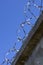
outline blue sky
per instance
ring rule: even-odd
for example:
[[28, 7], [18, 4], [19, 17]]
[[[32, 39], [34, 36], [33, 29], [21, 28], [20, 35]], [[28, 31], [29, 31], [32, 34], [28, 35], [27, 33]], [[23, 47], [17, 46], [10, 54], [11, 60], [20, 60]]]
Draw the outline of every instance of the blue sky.
[[0, 0], [0, 63], [2, 61], [7, 50], [13, 46], [16, 40], [16, 31], [18, 27], [20, 22], [21, 22], [22, 19], [23, 21], [23, 12], [25, 0], [21, 1], [23, 0], [19, 1], [21, 0]]
[[[16, 32], [18, 28], [20, 23], [23, 21], [24, 21], [24, 9], [25, 3], [28, 1], [26, 0], [0, 0], [0, 63], [1, 63], [3, 59], [5, 54], [14, 44], [17, 40], [17, 38], [16, 40], [17, 36]], [[16, 45], [19, 47], [20, 45], [21, 44]], [[33, 22], [32, 21], [32, 23], [33, 23]]]

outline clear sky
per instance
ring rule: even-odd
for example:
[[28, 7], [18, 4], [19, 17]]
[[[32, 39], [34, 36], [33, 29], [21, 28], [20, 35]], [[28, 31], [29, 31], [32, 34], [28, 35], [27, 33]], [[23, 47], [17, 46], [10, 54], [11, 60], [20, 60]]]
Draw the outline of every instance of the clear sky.
[[8, 50], [10, 48], [13, 46], [16, 40], [16, 31], [20, 23], [24, 18], [23, 16], [25, 15], [23, 15], [24, 11], [23, 13], [24, 9], [24, 3], [26, 3], [26, 0], [21, 1], [23, 0], [0, 0], [0, 63], [3, 59], [5, 54]]
[[10, 48], [14, 45], [15, 41], [17, 41], [16, 39], [17, 35], [16, 37], [16, 32], [18, 28], [20, 23], [23, 21], [24, 21], [24, 7], [27, 0], [0, 0], [0, 63], [1, 63], [3, 59], [5, 54], [9, 49]]

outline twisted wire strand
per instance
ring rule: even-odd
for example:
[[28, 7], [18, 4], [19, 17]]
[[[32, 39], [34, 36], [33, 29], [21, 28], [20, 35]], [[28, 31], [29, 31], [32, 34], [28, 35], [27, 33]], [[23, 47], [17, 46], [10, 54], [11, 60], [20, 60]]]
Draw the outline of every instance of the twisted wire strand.
[[[25, 6], [24, 11], [24, 13], [25, 21], [21, 23], [19, 28], [17, 31], [17, 40], [17, 41], [21, 42], [19, 41], [23, 41], [24, 38], [26, 38], [26, 34], [27, 34], [24, 28], [25, 24], [29, 26], [29, 24], [32, 28], [33, 27], [33, 23], [31, 26], [31, 22], [30, 22], [32, 18], [33, 17], [30, 18], [28, 17], [26, 13], [27, 13], [26, 10], [27, 9], [29, 13], [30, 11], [30, 14], [34, 17], [35, 17], [36, 20], [37, 18], [34, 14], [29, 8], [31, 6], [30, 2], [32, 1], [30, 0], [29, 0]], [[13, 47], [10, 49], [8, 51], [5, 55], [4, 59], [2, 63], [0, 65], [4, 65], [6, 62], [6, 65], [8, 65], [10, 63], [11, 64], [13, 60], [14, 58], [15, 60], [15, 56], [14, 56], [10, 59], [5, 56], [7, 56], [12, 52], [14, 52], [15, 53], [16, 51], [16, 55], [19, 51], [20, 50], [15, 48], [15, 47], [17, 43], [15, 43]], [[32, 0], [33, 5], [31, 5], [37, 8], [40, 9], [41, 12], [43, 7], [42, 4], [42, 0], [41, 1], [41, 6], [38, 6], [35, 2], [35, 0]], [[18, 34], [21, 34], [19, 33], [18, 32], [22, 31], [20, 29], [21, 28], [22, 28], [24, 35], [23, 39], [20, 35], [19, 37]], [[26, 18], [27, 18], [27, 19], [26, 20]]]

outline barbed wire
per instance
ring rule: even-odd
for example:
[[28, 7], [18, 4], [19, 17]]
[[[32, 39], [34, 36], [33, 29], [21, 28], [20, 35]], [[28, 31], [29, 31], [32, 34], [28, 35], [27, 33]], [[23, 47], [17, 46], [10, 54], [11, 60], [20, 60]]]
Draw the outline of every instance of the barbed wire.
[[[22, 41], [23, 42], [24, 39], [26, 38], [27, 35], [29, 35], [26, 33], [25, 29], [24, 29], [25, 25], [27, 25], [30, 26], [31, 28], [35, 25], [31, 24], [31, 22], [30, 22], [33, 19], [33, 17], [36, 19], [37, 19], [37, 16], [34, 15], [34, 13], [32, 12], [30, 8], [31, 8], [32, 5], [33, 7], [37, 8], [39, 11], [42, 11], [43, 6], [42, 6], [42, 0], [41, 0], [41, 5], [39, 6], [35, 3], [35, 0], [29, 0], [25, 6], [24, 8], [24, 17], [25, 17], [25, 21], [20, 24], [19, 29], [18, 28], [16, 33], [17, 33], [17, 41], [20, 42]], [[3, 62], [0, 65], [9, 65], [10, 64], [11, 65], [12, 61], [15, 59], [15, 55], [19, 52], [19, 49], [17, 49], [15, 48], [17, 43], [14, 44], [14, 46], [11, 49], [8, 50], [8, 52], [6, 53]], [[21, 32], [21, 28], [24, 34], [24, 36], [23, 37], [19, 36], [20, 32]], [[27, 13], [29, 12], [33, 17], [28, 17]], [[8, 55], [11, 55], [11, 53], [13, 53], [13, 56], [10, 58], [7, 57]], [[40, 2], [40, 0], [38, 0]], [[32, 1], [32, 4], [31, 4]], [[29, 11], [27, 12], [27, 11]], [[28, 32], [29, 33], [29, 32]]]

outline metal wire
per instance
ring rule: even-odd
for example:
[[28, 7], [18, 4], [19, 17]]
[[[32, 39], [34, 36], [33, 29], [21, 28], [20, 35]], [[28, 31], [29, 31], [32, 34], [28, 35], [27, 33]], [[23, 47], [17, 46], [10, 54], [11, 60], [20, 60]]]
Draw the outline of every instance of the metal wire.
[[[25, 6], [24, 11], [24, 13], [25, 21], [21, 23], [19, 29], [17, 30], [17, 40], [17, 41], [21, 42], [19, 41], [23, 41], [24, 38], [25, 39], [27, 34], [24, 28], [25, 25], [29, 25], [27, 26], [31, 25], [29, 26], [33, 27], [33, 23], [32, 25], [30, 21], [33, 19], [31, 18], [35, 17], [33, 18], [37, 19], [37, 15], [36, 17], [32, 11], [31, 11], [29, 7], [32, 5], [33, 6], [39, 9], [40, 7], [40, 11], [42, 11], [42, 6], [43, 8], [42, 4], [42, 0], [41, 1], [41, 5], [39, 6], [35, 3], [35, 0], [32, 0], [33, 5], [31, 4], [31, 0], [29, 0]], [[18, 43], [15, 43], [13, 47], [10, 49], [8, 51], [5, 55], [4, 59], [2, 63], [0, 65], [4, 65], [6, 62], [6, 65], [8, 65], [10, 62], [10, 65], [15, 58], [15, 56], [14, 56], [10, 59], [9, 59], [5, 56], [8, 56], [12, 51], [12, 53], [16, 53], [16, 55], [19, 51], [19, 49], [16, 49], [16, 44]], [[23, 38], [20, 36], [18, 36], [18, 34], [21, 34], [19, 33], [18, 32], [22, 31], [20, 29], [21, 28], [22, 28], [24, 35], [24, 37]], [[25, 10], [28, 10], [28, 13], [29, 11], [32, 16], [34, 16], [30, 18], [27, 16], [27, 11]]]

